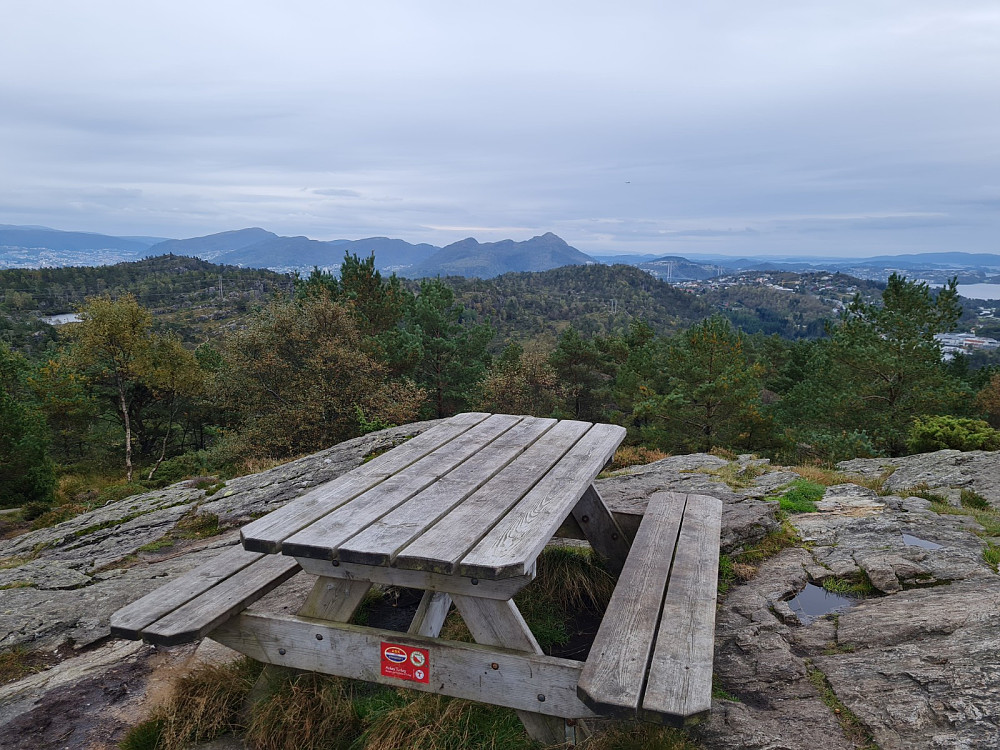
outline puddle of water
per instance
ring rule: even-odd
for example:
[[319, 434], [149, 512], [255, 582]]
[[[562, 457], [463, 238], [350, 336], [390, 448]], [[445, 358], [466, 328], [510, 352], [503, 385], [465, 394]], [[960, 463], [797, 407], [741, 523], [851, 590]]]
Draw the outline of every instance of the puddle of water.
[[904, 543], [910, 546], [914, 546], [927, 549], [938, 549], [942, 548], [942, 545], [932, 542], [905, 533], [901, 533]]
[[790, 608], [796, 614], [803, 625], [807, 625], [825, 614], [838, 613], [845, 611], [856, 603], [853, 599], [828, 591], [821, 587], [807, 582], [805, 589], [788, 602]]

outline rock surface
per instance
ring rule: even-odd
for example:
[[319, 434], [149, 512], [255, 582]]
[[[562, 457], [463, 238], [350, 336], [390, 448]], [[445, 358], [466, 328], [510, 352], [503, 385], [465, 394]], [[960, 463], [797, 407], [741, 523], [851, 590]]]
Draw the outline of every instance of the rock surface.
[[[802, 542], [762, 563], [754, 576], [721, 598], [717, 623], [716, 678], [721, 691], [708, 720], [695, 730], [700, 745], [706, 748], [758, 750], [852, 748], [873, 740], [879, 748], [997, 748], [1000, 739], [1000, 578], [984, 560], [980, 526], [968, 516], [934, 514], [930, 502], [906, 491], [915, 486], [931, 487], [958, 506], [960, 489], [970, 487], [1000, 507], [1000, 453], [942, 451], [926, 456], [845, 462], [840, 469], [867, 481], [888, 475], [883, 496], [848, 479], [827, 489], [815, 512], [789, 518]], [[361, 464], [367, 454], [391, 447], [434, 424], [422, 423], [372, 434], [258, 474], [232, 480], [212, 496], [186, 483], [120, 501], [65, 522], [0, 544], [0, 645], [48, 651], [73, 645], [77, 654], [48, 670], [0, 687], [0, 749], [38, 747], [111, 747], [150, 702], [150, 686], [190, 659], [192, 647], [165, 650], [107, 639], [109, 616], [117, 609], [239, 541], [236, 527]], [[800, 475], [746, 455], [732, 461], [706, 454], [672, 457], [597, 480], [598, 490], [621, 519], [635, 519], [655, 491], [711, 494], [724, 500], [723, 552], [737, 556], [780, 528], [777, 498]], [[805, 625], [788, 602], [808, 584], [835, 586], [863, 583], [873, 594], [836, 617], [818, 617]], [[177, 522], [205, 513], [218, 517], [223, 533], [204, 539], [178, 539]], [[257, 605], [292, 612], [310, 584], [302, 574]]]

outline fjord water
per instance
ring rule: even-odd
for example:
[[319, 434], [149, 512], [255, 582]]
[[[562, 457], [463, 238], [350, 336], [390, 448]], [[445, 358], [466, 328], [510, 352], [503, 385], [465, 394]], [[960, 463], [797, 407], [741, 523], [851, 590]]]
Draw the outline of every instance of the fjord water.
[[958, 284], [958, 291], [961, 296], [971, 299], [980, 300], [1000, 300], [1000, 284], [984, 283], [977, 283], [975, 284]]

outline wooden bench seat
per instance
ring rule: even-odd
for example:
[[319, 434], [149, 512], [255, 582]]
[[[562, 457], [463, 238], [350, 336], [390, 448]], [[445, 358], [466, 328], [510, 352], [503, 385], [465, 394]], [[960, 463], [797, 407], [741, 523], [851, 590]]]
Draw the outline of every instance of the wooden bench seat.
[[708, 496], [663, 492], [652, 495], [576, 689], [581, 700], [598, 714], [676, 725], [710, 710], [719, 547], [722, 501]]
[[117, 611], [111, 618], [111, 635], [134, 640], [140, 639], [159, 645], [173, 645], [197, 640], [259, 599], [299, 571], [299, 566], [293, 558], [245, 551], [241, 546], [235, 546], [210, 561]]

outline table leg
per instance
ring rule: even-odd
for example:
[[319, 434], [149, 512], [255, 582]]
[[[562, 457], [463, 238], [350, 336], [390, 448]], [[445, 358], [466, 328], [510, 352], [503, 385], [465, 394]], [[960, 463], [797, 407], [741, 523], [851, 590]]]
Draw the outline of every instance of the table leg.
[[[539, 654], [543, 652], [512, 600], [495, 600], [453, 595], [454, 602], [476, 642], [486, 645], [499, 646]], [[564, 743], [566, 739], [566, 725], [563, 719], [539, 713], [520, 710], [516, 712], [532, 738], [547, 745]], [[544, 701], [544, 695], [539, 695], [540, 706]]]
[[[348, 623], [361, 604], [372, 585], [370, 582], [353, 579], [339, 579], [320, 576], [316, 580], [312, 589], [297, 614], [301, 616]], [[264, 668], [245, 701], [244, 713], [248, 716], [253, 704], [265, 697], [277, 671], [273, 665], [267, 664]]]
[[320, 576], [316, 581], [309, 595], [297, 614], [301, 616], [323, 619], [339, 622], [346, 622], [350, 620], [364, 599], [373, 584], [369, 582], [355, 579], [340, 579]]
[[409, 628], [407, 632], [411, 634], [422, 635], [432, 637], [438, 637], [443, 626], [452, 602], [451, 596], [446, 592], [428, 591], [424, 592], [420, 603]]
[[572, 515], [578, 523], [586, 538], [594, 550], [607, 560], [608, 566], [615, 574], [620, 574], [630, 549], [631, 543], [620, 527], [594, 486], [590, 485], [572, 511]]

